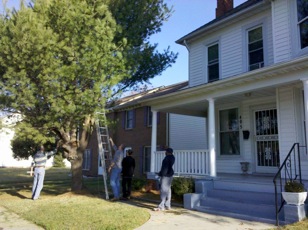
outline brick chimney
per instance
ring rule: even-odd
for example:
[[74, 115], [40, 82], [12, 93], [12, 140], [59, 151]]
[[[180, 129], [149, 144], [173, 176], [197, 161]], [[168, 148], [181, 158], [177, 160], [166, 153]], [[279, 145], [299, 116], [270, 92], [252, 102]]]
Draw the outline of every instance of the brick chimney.
[[217, 0], [216, 17], [217, 18], [224, 15], [224, 14], [233, 9], [234, 5], [234, 4], [233, 0]]

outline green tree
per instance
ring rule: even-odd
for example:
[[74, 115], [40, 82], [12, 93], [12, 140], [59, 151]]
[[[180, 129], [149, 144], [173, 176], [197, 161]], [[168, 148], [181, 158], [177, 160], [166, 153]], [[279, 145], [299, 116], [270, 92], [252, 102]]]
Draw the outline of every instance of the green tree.
[[[176, 55], [167, 51], [161, 54], [155, 51], [156, 44], [152, 46], [147, 42], [150, 35], [159, 31], [162, 22], [168, 18], [170, 12], [160, 0], [138, 0], [134, 1], [113, 0], [36, 0], [30, 7], [26, 7], [22, 4], [18, 11], [14, 10], [6, 15], [2, 15], [0, 22], [0, 84], [2, 108], [20, 112], [23, 116], [23, 120], [15, 128], [19, 138], [32, 140], [37, 144], [52, 142], [58, 142], [72, 166], [72, 191], [82, 190], [82, 163], [84, 150], [87, 146], [95, 121], [104, 109], [106, 102], [113, 93], [118, 92], [148, 80], [161, 72], [175, 61]], [[133, 11], [135, 16], [141, 14], [147, 21], [143, 23], [142, 17], [127, 22]], [[118, 10], [122, 7], [128, 7], [130, 11]], [[151, 6], [157, 10], [148, 10]]]

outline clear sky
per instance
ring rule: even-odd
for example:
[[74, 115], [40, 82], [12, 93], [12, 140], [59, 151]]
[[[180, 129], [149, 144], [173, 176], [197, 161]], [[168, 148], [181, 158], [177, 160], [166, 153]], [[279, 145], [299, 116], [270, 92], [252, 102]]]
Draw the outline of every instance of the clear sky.
[[[150, 80], [153, 86], [153, 87], [166, 86], [188, 80], [188, 51], [184, 46], [176, 44], [175, 41], [196, 29], [214, 19], [217, 5], [217, 0], [164, 0], [168, 5], [173, 7], [174, 12], [167, 22], [165, 22], [160, 33], [154, 35], [150, 38], [151, 43], [158, 43], [158, 50], [162, 51], [169, 46], [171, 51], [178, 53], [178, 57], [175, 63], [160, 75]], [[18, 8], [20, 0], [4, 0], [7, 2], [7, 6], [10, 7], [14, 6]], [[234, 7], [237, 6], [248, 0], [234, 0]], [[2, 4], [3, 0], [0, 1], [0, 10], [2, 10]]]
[[[175, 43], [175, 41], [196, 29], [214, 19], [217, 5], [217, 0], [164, 0], [168, 5], [173, 7], [174, 12], [168, 21], [164, 24], [160, 33], [153, 36], [150, 38], [151, 43], [158, 43], [158, 49], [161, 51], [165, 49], [169, 46], [171, 51], [179, 54], [175, 64], [162, 73], [162, 75], [156, 77], [150, 81], [154, 87], [165, 86], [188, 80], [188, 50], [183, 46]], [[247, 0], [234, 0], [234, 7], [240, 5]]]

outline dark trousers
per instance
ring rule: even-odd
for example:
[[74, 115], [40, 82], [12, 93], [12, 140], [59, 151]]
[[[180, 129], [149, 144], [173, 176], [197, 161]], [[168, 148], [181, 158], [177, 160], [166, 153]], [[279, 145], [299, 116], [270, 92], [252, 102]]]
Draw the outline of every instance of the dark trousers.
[[122, 177], [122, 187], [123, 197], [126, 198], [130, 197], [131, 193], [132, 177]]

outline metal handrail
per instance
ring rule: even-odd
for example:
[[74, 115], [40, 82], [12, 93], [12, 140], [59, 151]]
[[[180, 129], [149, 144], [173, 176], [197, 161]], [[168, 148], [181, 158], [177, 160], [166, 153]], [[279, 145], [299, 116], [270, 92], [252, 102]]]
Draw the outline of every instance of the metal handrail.
[[[299, 143], [294, 143], [284, 161], [281, 165], [278, 171], [274, 177], [273, 181], [275, 188], [275, 197], [276, 219], [276, 225], [279, 226], [279, 214], [285, 203], [281, 194], [282, 194], [283, 190], [283, 184], [284, 186], [287, 181], [292, 181], [298, 179], [301, 184], [302, 182], [301, 170], [300, 151], [300, 147], [304, 147], [305, 146], [300, 146]], [[278, 200], [277, 181], [277, 179], [279, 183], [278, 185], [280, 189], [280, 207], [278, 208], [279, 204]], [[281, 176], [282, 173], [284, 173], [284, 177]]]

